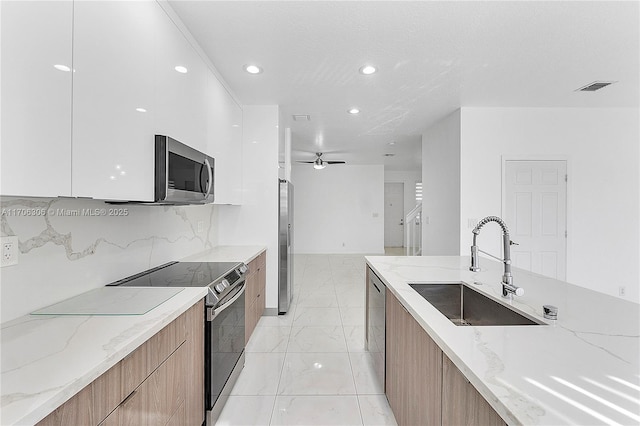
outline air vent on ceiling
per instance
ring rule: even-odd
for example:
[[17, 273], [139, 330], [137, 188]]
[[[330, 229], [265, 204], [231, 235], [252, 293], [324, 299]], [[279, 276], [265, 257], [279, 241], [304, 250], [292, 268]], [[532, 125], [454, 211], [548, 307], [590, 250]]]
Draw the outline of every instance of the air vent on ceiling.
[[614, 83], [616, 82], [614, 81], [596, 81], [592, 83], [591, 83], [576, 90], [577, 91], [594, 92]]
[[294, 114], [293, 117], [294, 121], [310, 121], [310, 115], [306, 115]]

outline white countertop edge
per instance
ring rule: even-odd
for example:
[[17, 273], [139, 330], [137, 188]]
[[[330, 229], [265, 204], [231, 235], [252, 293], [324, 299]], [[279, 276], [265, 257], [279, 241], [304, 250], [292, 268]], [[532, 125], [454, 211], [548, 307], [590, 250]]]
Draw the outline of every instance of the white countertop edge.
[[266, 246], [256, 245], [243, 246], [221, 245], [205, 251], [188, 256], [180, 260], [184, 262], [243, 262], [247, 264], [256, 258], [266, 250]]
[[[126, 316], [134, 319], [132, 327], [142, 327], [141, 331], [126, 337], [111, 354], [95, 364], [93, 368], [80, 372], [70, 372], [68, 382], [55, 384], [46, 388], [58, 388], [50, 393], [35, 393], [34, 397], [17, 401], [13, 404], [3, 405], [0, 421], [1, 425], [26, 424], [34, 424], [43, 419], [57, 408], [66, 402], [81, 390], [132, 352], [154, 335], [206, 296], [207, 288], [185, 288], [185, 289], [144, 315]], [[81, 316], [90, 317], [89, 322], [103, 322], [116, 316]], [[5, 389], [11, 385], [2, 380], [3, 398]], [[51, 316], [52, 321], [62, 316]], [[14, 321], [2, 325], [11, 326]], [[32, 317], [41, 320], [46, 317]]]

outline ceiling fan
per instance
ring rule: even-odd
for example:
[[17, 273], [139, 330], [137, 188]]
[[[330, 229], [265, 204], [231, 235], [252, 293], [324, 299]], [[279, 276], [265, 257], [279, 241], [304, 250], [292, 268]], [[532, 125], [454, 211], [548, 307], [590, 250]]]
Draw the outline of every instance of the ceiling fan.
[[321, 156], [322, 158], [323, 153], [319, 152], [315, 152], [317, 157], [315, 161], [298, 161], [296, 162], [302, 163], [313, 164], [314, 169], [318, 169], [319, 170], [325, 168], [327, 164], [346, 164], [345, 161], [328, 161], [322, 160]]

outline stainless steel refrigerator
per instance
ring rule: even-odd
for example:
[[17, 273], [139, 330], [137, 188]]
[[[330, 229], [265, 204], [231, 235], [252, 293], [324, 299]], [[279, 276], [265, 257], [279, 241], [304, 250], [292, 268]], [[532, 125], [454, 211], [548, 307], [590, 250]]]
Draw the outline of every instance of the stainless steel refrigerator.
[[293, 236], [293, 186], [288, 180], [279, 179], [279, 247], [278, 260], [279, 264], [278, 271], [279, 278], [278, 313], [283, 314], [287, 313], [290, 307], [293, 294], [293, 260], [292, 256]]

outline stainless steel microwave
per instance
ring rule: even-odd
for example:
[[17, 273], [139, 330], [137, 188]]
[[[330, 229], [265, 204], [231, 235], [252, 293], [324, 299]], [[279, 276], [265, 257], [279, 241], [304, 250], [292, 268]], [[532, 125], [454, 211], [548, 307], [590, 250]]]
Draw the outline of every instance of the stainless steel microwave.
[[155, 202], [170, 204], [199, 204], [212, 203], [214, 199], [214, 173], [215, 159], [188, 146], [170, 137], [162, 135], [155, 135]]

